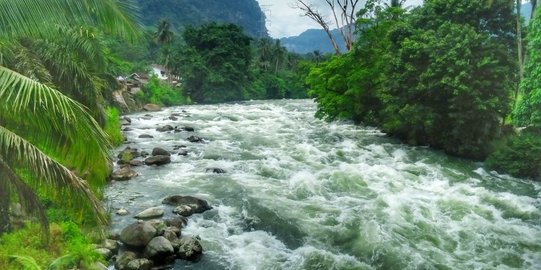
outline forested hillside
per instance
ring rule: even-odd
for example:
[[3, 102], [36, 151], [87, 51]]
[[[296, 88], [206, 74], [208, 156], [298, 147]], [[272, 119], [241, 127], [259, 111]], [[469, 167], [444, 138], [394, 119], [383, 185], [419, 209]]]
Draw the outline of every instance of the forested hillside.
[[200, 1], [178, 0], [156, 0], [152, 1], [144, 0], [137, 0], [141, 12], [142, 22], [147, 26], [155, 26], [160, 19], [166, 19], [170, 21], [175, 28], [182, 28], [186, 25], [200, 25], [211, 21], [227, 23], [232, 23], [241, 26], [247, 34], [253, 37], [264, 37], [268, 36], [265, 24], [265, 16], [256, 0], [238, 0], [226, 1], [214, 0]]

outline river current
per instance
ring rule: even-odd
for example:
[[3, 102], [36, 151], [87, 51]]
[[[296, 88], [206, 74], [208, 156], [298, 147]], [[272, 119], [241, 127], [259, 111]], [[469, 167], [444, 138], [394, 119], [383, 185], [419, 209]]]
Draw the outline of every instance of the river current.
[[[214, 207], [210, 211], [192, 216], [182, 234], [200, 236], [204, 249], [203, 259], [197, 263], [177, 262], [175, 269], [470, 269], [541, 269], [541, 184], [496, 174], [483, 168], [483, 164], [454, 158], [428, 148], [406, 146], [375, 129], [344, 122], [327, 122], [314, 118], [315, 104], [310, 100], [281, 100], [212, 105], [198, 105], [167, 108], [160, 112], [131, 114], [132, 123], [125, 133], [129, 146], [150, 152], [157, 146], [171, 151], [181, 145], [190, 153], [186, 156], [173, 155], [171, 164], [159, 167], [134, 167], [140, 175], [130, 181], [111, 183], [106, 189], [107, 204], [111, 209], [126, 208], [133, 214], [150, 207], [161, 205], [161, 200], [168, 195], [192, 195], [206, 200]], [[165, 125], [194, 127], [195, 132], [158, 132], [155, 128]], [[112, 227], [118, 229], [134, 221], [131, 217], [121, 217], [113, 214]], [[206, 139], [206, 143], [190, 143], [185, 139], [193, 134]], [[215, 174], [207, 168], [222, 168], [226, 174]], [[144, 133], [155, 138], [139, 138]], [[177, 116], [177, 120], [168, 119], [172, 114]]]

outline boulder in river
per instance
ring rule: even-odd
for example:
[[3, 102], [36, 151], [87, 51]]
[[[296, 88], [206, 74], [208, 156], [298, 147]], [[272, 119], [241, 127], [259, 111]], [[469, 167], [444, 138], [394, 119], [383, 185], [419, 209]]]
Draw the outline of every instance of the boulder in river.
[[182, 216], [189, 216], [195, 213], [202, 213], [206, 211], [211, 209], [207, 201], [194, 197], [190, 196], [186, 196], [174, 195], [176, 196], [171, 196], [164, 199], [161, 203], [168, 205], [176, 206], [173, 212]]
[[135, 160], [131, 160], [129, 163], [130, 166], [134, 166], [135, 167], [144, 165], [144, 162], [142, 160], [138, 160], [134, 159]]
[[197, 236], [195, 237], [183, 237], [179, 239], [179, 243], [177, 244], [179, 247], [177, 254], [177, 256], [181, 259], [192, 261], [197, 261], [201, 257], [203, 250], [203, 248], [200, 241], [201, 239]]
[[193, 132], [196, 130], [192, 127], [184, 126], [186, 127], [181, 128], [185, 131], [189, 132]]
[[130, 166], [126, 166], [116, 170], [112, 173], [111, 178], [112, 180], [121, 181], [125, 181], [129, 180], [138, 175], [138, 173], [132, 169], [131, 168]]
[[139, 135], [138, 138], [154, 138], [154, 136], [147, 134], [141, 134], [143, 135]]
[[218, 168], [207, 168], [206, 171], [209, 172], [210, 172], [218, 174], [222, 174], [227, 173], [224, 169]]
[[126, 270], [127, 268], [128, 263], [137, 259], [137, 254], [134, 254], [136, 253], [130, 251], [126, 251], [119, 255], [116, 260], [114, 265], [117, 270]]
[[144, 256], [147, 258], [158, 261], [162, 261], [166, 258], [174, 254], [174, 249], [170, 241], [163, 236], [159, 236], [152, 239], [147, 245], [144, 252]]
[[135, 218], [142, 219], [148, 219], [160, 217], [164, 215], [164, 211], [162, 207], [152, 207], [147, 209], [146, 209], [143, 211], [134, 216]]
[[151, 112], [160, 111], [161, 109], [161, 107], [155, 104], [146, 104], [143, 108], [143, 110]]
[[147, 245], [156, 235], [157, 231], [149, 222], [140, 221], [129, 225], [122, 230], [120, 236], [120, 240], [125, 244], [132, 247], [143, 247]]
[[195, 143], [200, 143], [204, 142], [204, 139], [193, 135], [189, 137], [186, 139], [190, 142]]
[[159, 132], [165, 132], [172, 131], [175, 129], [170, 125], [167, 125], [160, 127], [156, 129]]
[[171, 154], [170, 152], [162, 148], [157, 147], [152, 150], [152, 156], [156, 156], [161, 155], [166, 156], [170, 156]]
[[169, 116], [168, 119], [173, 121], [177, 121], [179, 119], [175, 116]]
[[166, 225], [170, 227], [175, 227], [179, 229], [179, 230], [185, 227], [186, 226], [188, 221], [187, 218], [181, 216], [178, 216], [174, 217], [167, 219], [164, 220]]
[[158, 156], [154, 156], [146, 158], [144, 162], [145, 162], [146, 165], [156, 165], [158, 166], [167, 164], [171, 163], [171, 157], [168, 155], [156, 155]]
[[125, 216], [129, 214], [129, 211], [123, 208], [122, 208], [116, 211], [117, 216], [118, 215], [121, 216]]
[[119, 159], [118, 164], [128, 164], [129, 162], [130, 161], [140, 156], [140, 154], [136, 148], [126, 147], [125, 149], [120, 152], [117, 156]]

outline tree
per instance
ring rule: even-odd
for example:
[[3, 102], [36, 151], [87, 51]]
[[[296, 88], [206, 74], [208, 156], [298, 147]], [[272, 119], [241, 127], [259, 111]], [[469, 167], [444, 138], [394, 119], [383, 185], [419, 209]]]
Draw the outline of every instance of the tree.
[[161, 52], [165, 59], [164, 59], [163, 63], [166, 69], [168, 74], [168, 79], [171, 83], [170, 65], [169, 61], [171, 50], [168, 45], [170, 45], [174, 38], [174, 34], [171, 30], [171, 23], [167, 20], [163, 19], [159, 21], [157, 28], [155, 33], [154, 31], [153, 37], [154, 41], [161, 47]]
[[495, 1], [490, 6], [477, 1], [455, 0], [427, 0], [423, 6], [413, 11], [406, 23], [397, 28], [390, 34], [392, 43], [389, 59], [390, 65], [386, 78], [386, 85], [381, 96], [385, 108], [383, 124], [384, 130], [401, 138], [412, 144], [420, 144], [442, 149], [451, 154], [478, 159], [484, 158], [489, 150], [490, 142], [497, 138], [500, 133], [501, 123], [510, 110], [509, 98], [516, 83], [517, 66], [516, 57], [511, 56], [516, 52], [514, 29], [512, 7], [507, 0]]
[[528, 48], [529, 56], [525, 65], [525, 73], [524, 78], [521, 84], [521, 89], [523, 96], [514, 111], [514, 115], [513, 120], [516, 125], [523, 126], [527, 126], [531, 125], [541, 127], [541, 70], [538, 64], [541, 59], [541, 18], [538, 12], [529, 24], [528, 41]]
[[[91, 190], [92, 183], [88, 183], [79, 176], [95, 172], [94, 166], [108, 163], [107, 139], [100, 127], [83, 106], [47, 85], [25, 76], [5, 66], [4, 57], [0, 57], [0, 128], [0, 197], [0, 232], [8, 228], [5, 217], [10, 203], [15, 200], [21, 203], [25, 210], [36, 215], [47, 233], [47, 219], [42, 205], [35, 192], [46, 194], [48, 198], [63, 200], [66, 205], [79, 208], [84, 207], [91, 209], [96, 220], [104, 224], [107, 220], [102, 205]], [[87, 0], [79, 1], [57, 0], [46, 1], [36, 0], [23, 1], [13, 0], [0, 1], [0, 32], [5, 39], [0, 40], [1, 44], [10, 44], [6, 39], [18, 39], [24, 36], [36, 38], [44, 38], [58, 33], [57, 25], [81, 25], [98, 26], [106, 32], [132, 38], [137, 36], [137, 29], [131, 16], [127, 12], [134, 8], [130, 1], [98, 0]], [[99, 177], [87, 178], [92, 181], [105, 180], [106, 171], [101, 171]], [[61, 163], [69, 165], [69, 169]]]
[[245, 35], [240, 27], [232, 24], [224, 24], [211, 23], [196, 27], [187, 27], [183, 34], [186, 45], [178, 49], [174, 57], [175, 71], [182, 75], [182, 82], [187, 94], [196, 102], [211, 103], [227, 101], [241, 100], [251, 84], [250, 79], [250, 66], [252, 62], [252, 53], [250, 45], [251, 39]]

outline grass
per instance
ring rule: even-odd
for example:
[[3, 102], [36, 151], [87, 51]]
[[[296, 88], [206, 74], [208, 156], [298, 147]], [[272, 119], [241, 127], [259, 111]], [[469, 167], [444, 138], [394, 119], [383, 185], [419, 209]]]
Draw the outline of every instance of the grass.
[[124, 142], [124, 138], [121, 131], [120, 114], [119, 110], [114, 107], [107, 107], [105, 111], [106, 113], [106, 123], [103, 129], [106, 133], [108, 135], [109, 139], [114, 146], [119, 146]]

